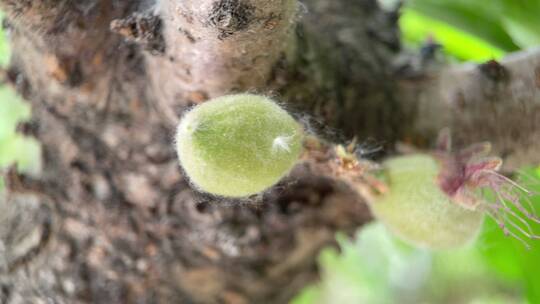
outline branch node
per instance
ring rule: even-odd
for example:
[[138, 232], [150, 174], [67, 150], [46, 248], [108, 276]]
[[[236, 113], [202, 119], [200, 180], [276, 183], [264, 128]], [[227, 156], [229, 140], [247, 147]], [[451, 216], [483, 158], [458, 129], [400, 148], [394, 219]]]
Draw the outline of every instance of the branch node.
[[478, 67], [484, 76], [491, 80], [495, 82], [505, 82], [509, 80], [510, 76], [509, 72], [502, 64], [497, 61], [493, 59], [479, 65]]
[[111, 22], [110, 27], [111, 31], [124, 37], [127, 41], [136, 43], [143, 46], [144, 49], [155, 55], [164, 55], [166, 48], [166, 44], [162, 34], [162, 20], [157, 16], [151, 13], [136, 13], [123, 19], [116, 19]]
[[236, 32], [244, 30], [248, 28], [250, 24], [254, 19], [254, 7], [238, 0], [221, 0], [214, 3], [210, 12], [208, 20], [206, 24], [208, 26], [216, 28], [219, 30], [219, 34], [218, 38], [222, 40], [232, 35]]

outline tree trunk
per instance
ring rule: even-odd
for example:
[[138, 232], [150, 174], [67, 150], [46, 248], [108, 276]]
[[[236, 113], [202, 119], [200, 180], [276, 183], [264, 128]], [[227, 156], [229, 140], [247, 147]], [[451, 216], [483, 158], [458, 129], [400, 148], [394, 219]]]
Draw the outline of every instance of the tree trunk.
[[[249, 91], [272, 95], [283, 103], [321, 137], [337, 142], [356, 136], [391, 144], [399, 140], [424, 144], [439, 128], [453, 124], [462, 143], [477, 139], [477, 134], [463, 135], [485, 122], [481, 110], [471, 110], [464, 128], [447, 112], [444, 120], [423, 115], [448, 104], [436, 97], [444, 94], [433, 83], [443, 83], [445, 70], [432, 77], [420, 70], [414, 78], [405, 77], [394, 61], [400, 51], [396, 12], [384, 12], [374, 0], [305, 0], [302, 4], [294, 0], [215, 0], [107, 1], [1, 0], [14, 54], [6, 77], [33, 106], [34, 119], [21, 129], [39, 139], [43, 145], [44, 171], [38, 180], [11, 172], [7, 178], [9, 191], [0, 202], [5, 225], [0, 232], [0, 297], [1, 303], [37, 303], [41, 300], [60, 303], [285, 303], [316, 276], [315, 258], [322, 247], [332, 244], [335, 231], [352, 232], [371, 219], [365, 200], [369, 200], [369, 185], [358, 175], [353, 188], [341, 172], [331, 146], [308, 147], [302, 161], [286, 180], [264, 194], [241, 200], [225, 200], [194, 192], [181, 174], [172, 143], [175, 127], [185, 108], [226, 93]], [[539, 122], [538, 70], [520, 69], [529, 94], [523, 103], [530, 121]], [[515, 144], [509, 156], [516, 156], [516, 163], [538, 161], [535, 154], [519, 157], [515, 154], [535, 147], [532, 140], [515, 141], [511, 133], [503, 133], [504, 144]], [[517, 72], [512, 71], [494, 95], [510, 92]], [[522, 113], [523, 107], [500, 101], [508, 113]], [[488, 130], [479, 134], [485, 137], [502, 135]], [[479, 94], [469, 100], [473, 105], [485, 97]], [[461, 88], [467, 102], [469, 88]], [[435, 102], [425, 102], [425, 96], [433, 96]], [[533, 130], [521, 130], [531, 136]]]

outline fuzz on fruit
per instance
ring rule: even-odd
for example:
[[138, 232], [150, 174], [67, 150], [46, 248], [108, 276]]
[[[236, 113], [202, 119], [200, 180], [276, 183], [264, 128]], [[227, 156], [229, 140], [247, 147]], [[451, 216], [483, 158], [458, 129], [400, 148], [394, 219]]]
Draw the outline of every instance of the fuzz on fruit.
[[194, 186], [201, 191], [224, 197], [244, 197], [262, 192], [275, 184], [286, 175], [296, 163], [302, 150], [303, 128], [290, 114], [268, 97], [250, 94], [241, 94], [220, 97], [201, 104], [184, 115], [178, 127], [176, 138], [176, 147], [181, 166]]
[[478, 210], [468, 209], [453, 201], [451, 197], [440, 188], [438, 181], [438, 177], [441, 171], [441, 166], [433, 156], [426, 154], [414, 154], [390, 159], [383, 164], [385, 177], [389, 191], [369, 206], [377, 219], [381, 221], [392, 233], [405, 240], [420, 247], [432, 249], [448, 249], [462, 246], [474, 240], [482, 225], [484, 213]]

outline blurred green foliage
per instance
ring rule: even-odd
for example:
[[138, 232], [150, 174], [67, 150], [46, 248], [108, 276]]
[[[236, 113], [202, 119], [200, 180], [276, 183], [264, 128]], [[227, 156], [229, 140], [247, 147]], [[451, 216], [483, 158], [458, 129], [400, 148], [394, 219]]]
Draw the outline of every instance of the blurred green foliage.
[[[540, 303], [540, 244], [533, 240], [527, 240], [532, 246], [530, 250], [517, 240], [506, 236], [494, 221], [487, 217], [482, 233], [474, 244], [457, 250], [434, 252], [412, 247], [395, 238], [379, 223], [373, 223], [363, 228], [353, 241], [342, 235], [337, 236], [339, 251], [333, 248], [326, 249], [320, 254], [321, 281], [307, 289], [294, 300], [291, 304], [364, 303], [382, 304], [399, 303], [446, 303], [450, 304], [467, 303], [506, 303]], [[520, 183], [531, 191], [540, 193], [540, 168], [522, 171]], [[532, 205], [540, 206], [540, 196], [530, 196]], [[529, 224], [533, 227], [540, 228], [530, 219]]]
[[407, 42], [414, 45], [425, 43], [427, 39], [432, 39], [438, 43], [444, 45], [444, 52], [462, 60], [484, 61], [488, 59], [499, 59], [503, 57], [506, 52], [473, 35], [455, 28], [445, 23], [429, 17], [410, 9], [406, 9], [400, 20], [400, 24], [403, 29], [407, 29], [403, 35]]
[[425, 42], [429, 38], [433, 39], [443, 45], [447, 53], [463, 60], [481, 61], [500, 58], [504, 53], [518, 50], [524, 48], [540, 45], [540, 0], [479, 0], [475, 1], [465, 0], [408, 0], [403, 10], [400, 24], [405, 41], [415, 45]]
[[[12, 88], [2, 85], [0, 88], [0, 170], [12, 164], [16, 164], [17, 168], [26, 173], [35, 175], [39, 173], [41, 169], [40, 158], [39, 156], [41, 152], [39, 144], [35, 139], [28, 137], [22, 136], [16, 132], [16, 127], [18, 123], [30, 119], [31, 110], [29, 106], [25, 104]], [[3, 31], [0, 31], [0, 66], [5, 66], [8, 64], [10, 53], [9, 47], [4, 35]], [[3, 182], [0, 177], [0, 191], [3, 187]]]
[[17, 134], [16, 130], [16, 126], [19, 122], [30, 119], [30, 109], [28, 105], [23, 103], [14, 91], [10, 88], [4, 86], [0, 88], [0, 168], [15, 163], [18, 169], [24, 172], [35, 175], [39, 173], [40, 169], [39, 158], [40, 151], [39, 144], [35, 139]]
[[321, 268], [321, 282], [317, 285], [310, 288], [296, 300], [292, 304], [325, 303], [397, 303], [399, 298], [403, 304], [406, 298], [413, 298], [419, 289], [424, 285], [429, 273], [432, 261], [431, 254], [426, 251], [413, 248], [393, 238], [382, 225], [374, 223], [364, 227], [354, 241], [341, 234], [337, 236], [340, 252], [333, 248], [329, 248], [323, 251], [319, 258], [319, 264]]

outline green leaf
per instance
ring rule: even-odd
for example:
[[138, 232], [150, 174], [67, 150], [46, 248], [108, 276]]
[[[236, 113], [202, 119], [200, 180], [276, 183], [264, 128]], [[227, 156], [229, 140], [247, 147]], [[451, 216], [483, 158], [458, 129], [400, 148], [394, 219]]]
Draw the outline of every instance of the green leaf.
[[540, 45], [540, 25], [537, 25], [532, 22], [528, 22], [525, 20], [521, 20], [509, 18], [504, 18], [503, 23], [505, 27], [512, 36], [514, 40], [520, 47], [525, 48], [531, 47], [535, 46]]
[[306, 288], [297, 296], [289, 303], [292, 304], [316, 304], [320, 303], [319, 300], [321, 297], [321, 289], [319, 288], [315, 285]]
[[16, 135], [0, 140], [0, 168], [3, 167], [8, 166], [13, 163], [17, 164], [17, 169], [22, 172], [32, 175], [38, 175], [41, 171], [41, 147], [38, 141], [32, 138]]
[[516, 44], [523, 48], [525, 48], [540, 45], [540, 1], [536, 0], [498, 0], [503, 3], [501, 5], [500, 16], [502, 23], [506, 30], [512, 37]]
[[400, 21], [400, 26], [405, 40], [411, 43], [418, 44], [424, 43], [430, 37], [444, 46], [444, 51], [449, 54], [463, 60], [471, 60], [481, 62], [492, 59], [499, 59], [504, 56], [505, 51], [492, 45], [487, 42], [468, 33], [457, 29], [443, 22], [441, 22], [410, 9], [404, 9]]
[[407, 2], [407, 7], [417, 12], [434, 19], [438, 20], [480, 39], [491, 45], [504, 51], [514, 51], [520, 49], [507, 32], [500, 19], [501, 4], [496, 1], [475, 1], [453, 0], [411, 0]]

